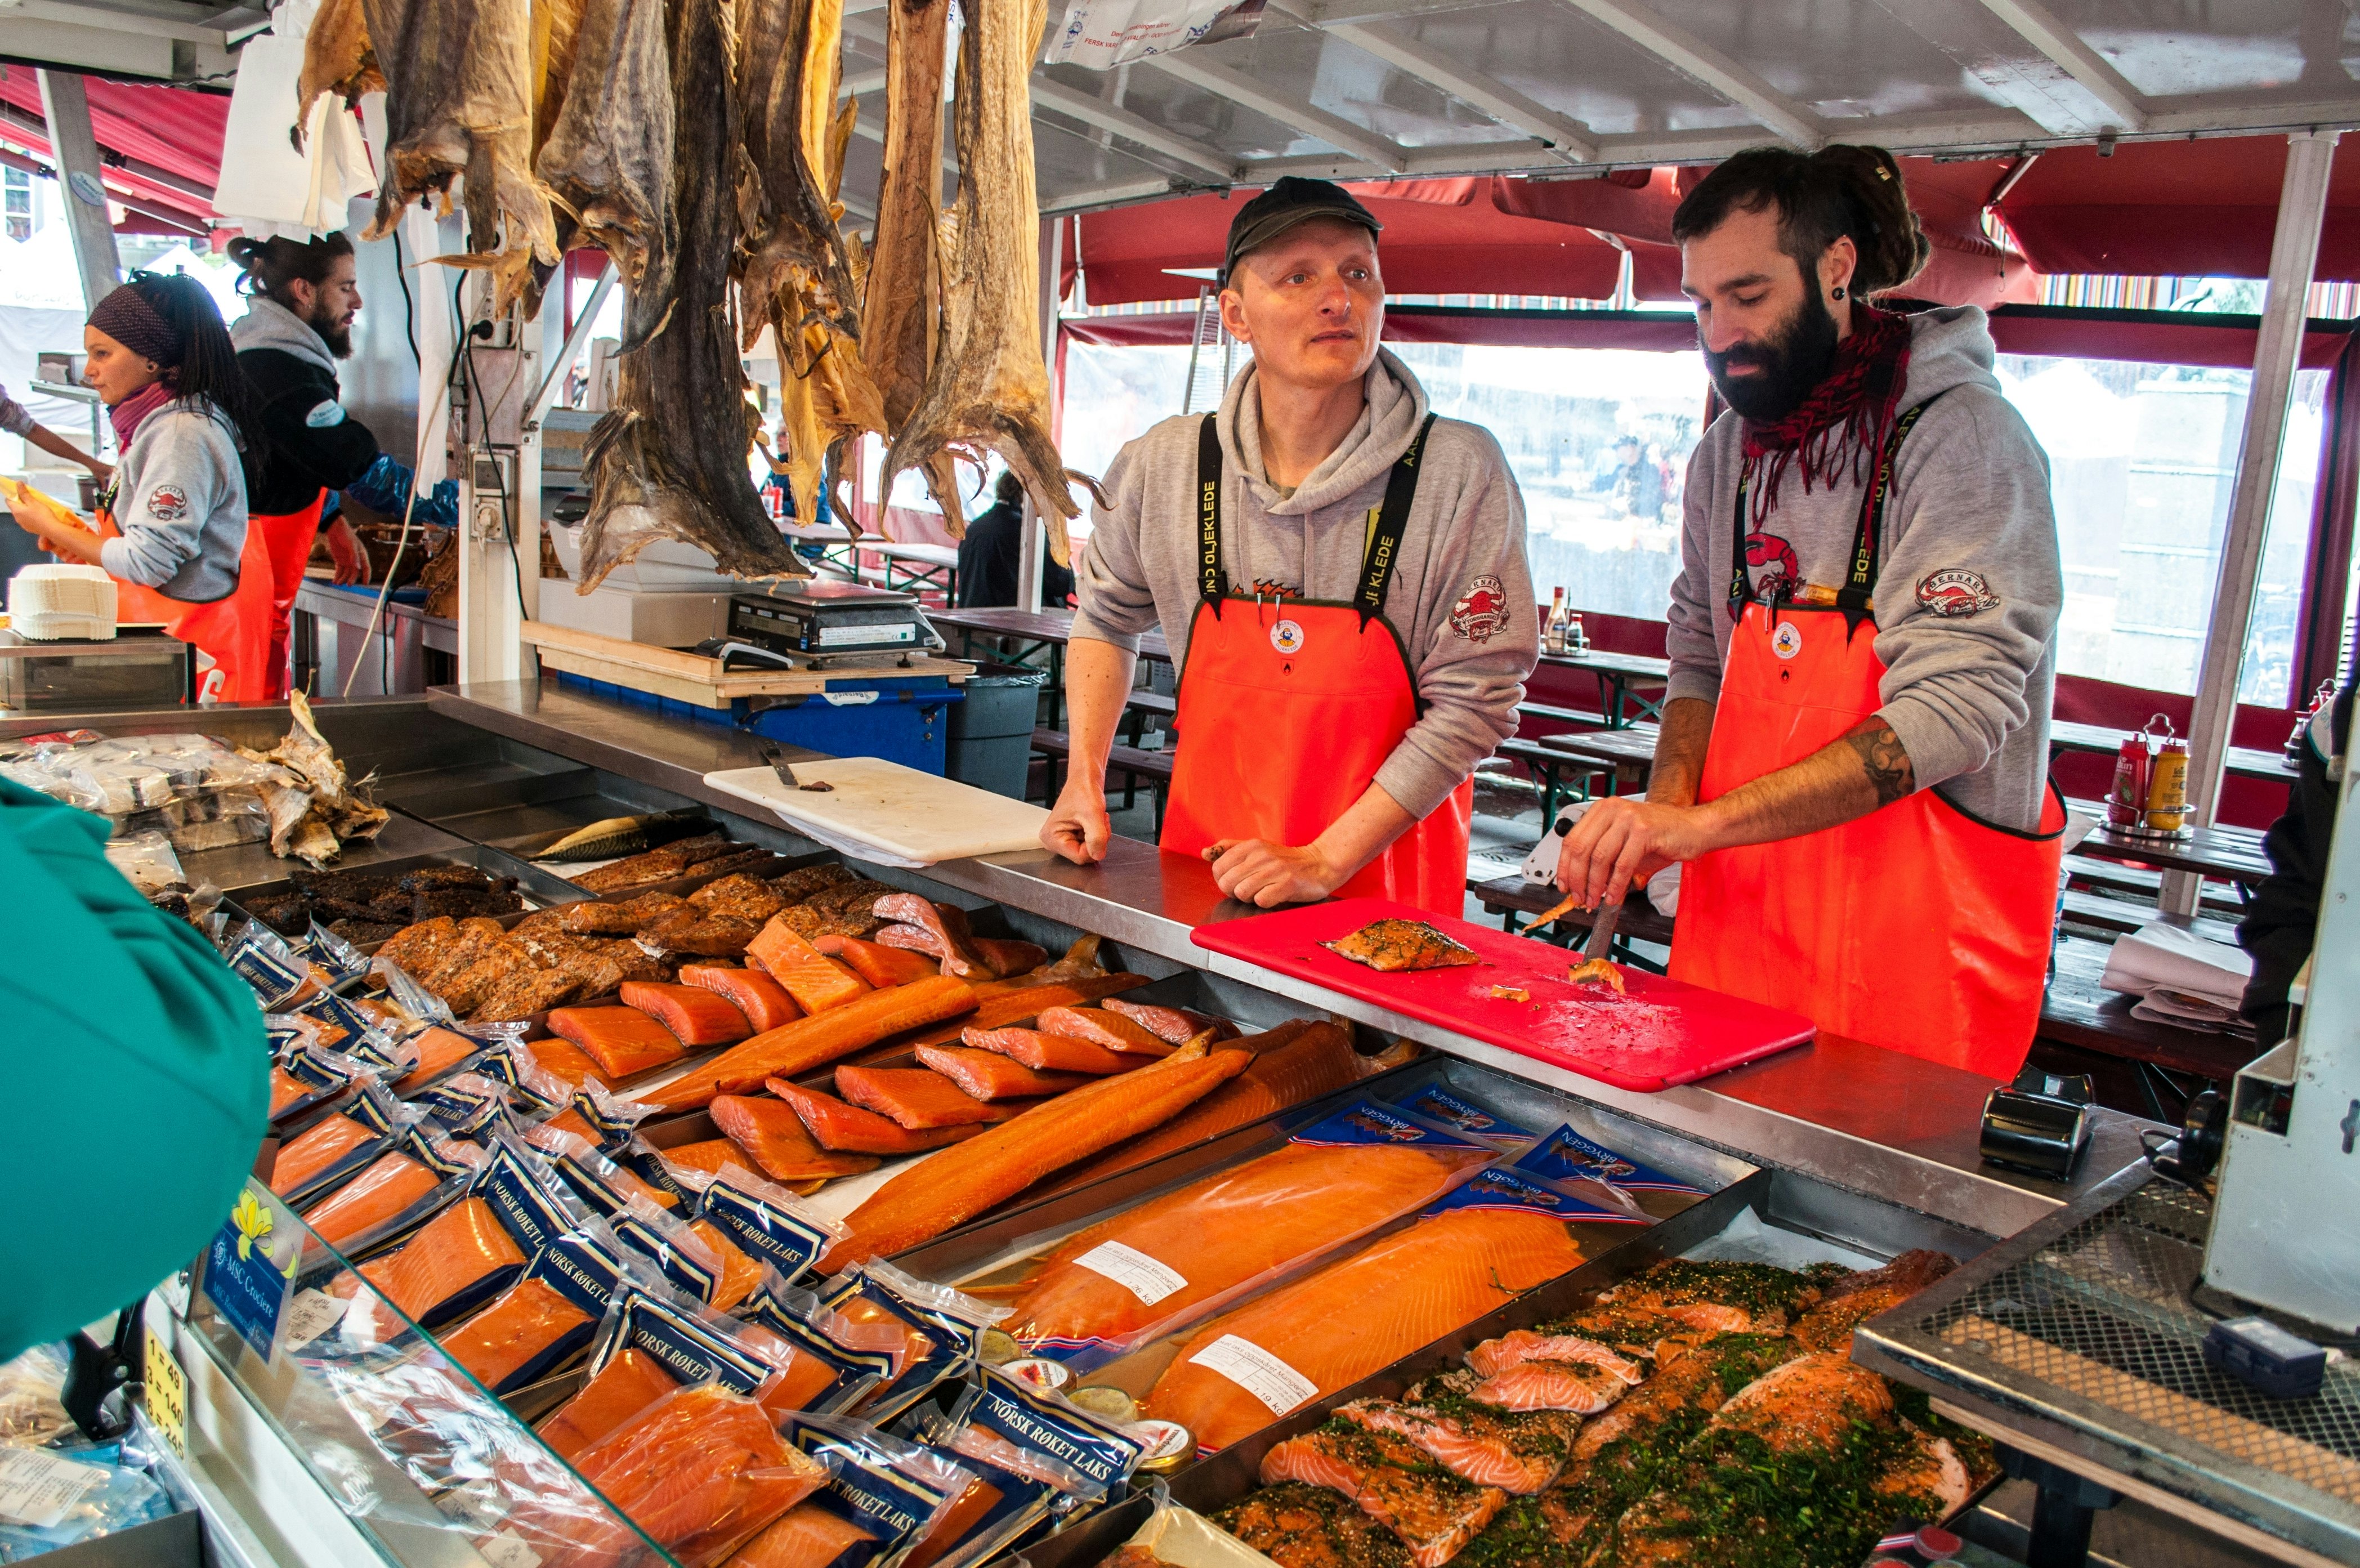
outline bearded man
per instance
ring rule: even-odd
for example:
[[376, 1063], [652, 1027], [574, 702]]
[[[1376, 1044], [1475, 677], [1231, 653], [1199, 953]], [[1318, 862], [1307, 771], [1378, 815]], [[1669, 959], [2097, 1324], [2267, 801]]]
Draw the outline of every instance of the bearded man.
[[1670, 974], [1808, 1015], [1826, 1031], [2008, 1080], [2023, 1062], [2036, 1026], [2054, 922], [2064, 812], [2046, 773], [2061, 575], [2047, 458], [1994, 378], [1994, 346], [1981, 310], [1946, 307], [1903, 316], [1868, 302], [1907, 283], [1927, 256], [1896, 161], [1882, 148], [1832, 146], [1813, 154], [1755, 148], [1721, 164], [1686, 197], [1672, 224], [1710, 373], [1727, 408], [1693, 453], [1686, 488], [1682, 564], [1669, 613], [1667, 699], [1647, 795], [1601, 802], [1561, 845], [1559, 886], [1609, 903], [1666, 865], [1684, 861]]

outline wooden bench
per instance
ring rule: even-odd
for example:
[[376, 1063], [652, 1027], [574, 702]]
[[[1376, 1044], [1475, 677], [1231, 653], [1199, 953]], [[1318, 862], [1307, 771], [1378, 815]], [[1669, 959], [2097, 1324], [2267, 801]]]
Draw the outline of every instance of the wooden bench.
[[[2132, 895], [2152, 905], [2160, 895], [2160, 872], [2076, 853], [2067, 855], [2063, 861], [2070, 888]], [[2201, 902], [2202, 912], [2234, 921], [2242, 917], [2245, 910], [2242, 883], [2229, 883], [2224, 891], [2217, 882], [2208, 880]]]
[[[2099, 982], [2110, 953], [2111, 942], [2068, 933], [2058, 938], [2055, 974], [2045, 990], [2031, 1059], [2049, 1071], [2089, 1072], [2099, 1081], [2101, 1102], [2175, 1124], [2182, 1118], [2186, 1098], [2209, 1083], [2224, 1089], [2234, 1073], [2267, 1047], [2247, 1036], [2198, 1030], [2132, 1016], [2136, 997], [2102, 989]], [[2174, 1081], [2174, 1073], [2194, 1081]]]
[[1568, 707], [1533, 701], [1517, 703], [1516, 710], [1521, 717], [1547, 721], [1601, 728], [1607, 725], [1607, 716], [1600, 711]]
[[1539, 743], [1546, 749], [1562, 753], [1612, 776], [1611, 793], [1620, 795], [1644, 792], [1649, 776], [1659, 731], [1654, 725], [1635, 725], [1622, 729], [1564, 732], [1544, 737]]
[[1545, 826], [1554, 822], [1559, 795], [1579, 789], [1575, 798], [1589, 798], [1590, 779], [1606, 770], [1585, 762], [1537, 741], [1513, 737], [1500, 743], [1494, 753], [1523, 763], [1531, 770], [1542, 792], [1542, 821]]
[[[2143, 903], [2136, 898], [2111, 896], [2098, 892], [2069, 887], [2064, 896], [2062, 916], [2066, 924], [2116, 934], [2133, 932], [2156, 920], [2158, 912], [2151, 897]], [[2194, 922], [2194, 931], [2208, 939], [2234, 945], [2236, 928], [2234, 922], [2201, 916]]]
[[[1151, 781], [1155, 795], [1157, 829], [1160, 834], [1176, 759], [1172, 751], [1153, 751], [1118, 743], [1110, 746], [1107, 772], [1109, 775], [1119, 772], [1127, 774], [1125, 809], [1134, 804], [1137, 781], [1142, 777]], [[1068, 732], [1036, 727], [1031, 740], [1032, 751], [1047, 757], [1046, 798], [1053, 806], [1062, 787], [1062, 767], [1070, 762], [1071, 742]]]
[[[1482, 881], [1470, 880], [1467, 891], [1476, 896], [1486, 913], [1501, 916], [1502, 928], [1513, 933], [1521, 929], [1518, 917], [1543, 914], [1562, 900], [1562, 893], [1549, 884], [1526, 883], [1519, 874]], [[1633, 938], [1669, 946], [1673, 931], [1673, 917], [1657, 913], [1641, 898], [1627, 903], [1614, 938], [1617, 961], [1633, 962], [1658, 973], [1656, 965], [1637, 959], [1623, 944]], [[1562, 946], [1577, 946], [1595, 921], [1595, 912], [1576, 909], [1555, 920], [1546, 930], [1524, 930], [1524, 934]]]
[[[1124, 720], [1129, 744], [1137, 749], [1143, 740], [1151, 717], [1162, 719], [1167, 734], [1173, 731], [1176, 718], [1176, 697], [1142, 688], [1137, 688], [1126, 694]], [[1131, 803], [1131, 796], [1126, 793], [1126, 809]]]

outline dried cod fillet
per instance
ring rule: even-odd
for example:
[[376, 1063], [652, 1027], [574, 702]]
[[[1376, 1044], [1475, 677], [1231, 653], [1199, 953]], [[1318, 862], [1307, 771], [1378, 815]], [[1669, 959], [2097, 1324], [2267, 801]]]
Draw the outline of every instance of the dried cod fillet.
[[527, 283], [534, 260], [554, 266], [559, 257], [552, 212], [546, 194], [530, 171], [532, 106], [530, 62], [531, 19], [529, 0], [361, 0], [367, 30], [388, 85], [388, 152], [376, 217], [364, 237], [381, 238], [394, 228], [404, 208], [463, 177], [471, 256], [442, 258], [455, 265], [488, 268], [496, 279], [494, 314], [503, 313]]
[[763, 512], [746, 470], [752, 424], [737, 338], [728, 318], [729, 275], [737, 235], [731, 179], [741, 135], [731, 67], [735, 53], [729, 16], [716, 0], [679, 0], [670, 22], [673, 131], [670, 177], [678, 235], [668, 321], [661, 313], [648, 340], [621, 360], [616, 405], [593, 430], [585, 453], [592, 500], [582, 535], [580, 593], [588, 593], [611, 571], [659, 539], [675, 538], [709, 553], [722, 570], [742, 577], [809, 576], [811, 573]]
[[670, 183], [674, 154], [673, 95], [662, 0], [587, 0], [570, 44], [571, 59], [562, 103], [535, 159], [535, 173], [579, 226], [579, 238], [607, 250], [627, 290], [626, 347], [636, 347], [652, 334], [672, 305], [672, 273], [680, 241]]
[[989, 447], [1021, 478], [1047, 525], [1052, 554], [1060, 565], [1070, 562], [1064, 524], [1078, 512], [1048, 428], [1048, 389], [1039, 316], [1039, 221], [1030, 115], [1029, 75], [1046, 17], [1043, 0], [981, 0], [968, 7], [959, 50], [955, 123], [960, 173], [959, 193], [947, 224], [944, 330], [918, 403], [897, 431], [883, 482], [888, 489], [900, 469], [923, 468], [954, 448]]
[[295, 131], [300, 138], [308, 125], [311, 104], [323, 93], [335, 92], [349, 105], [370, 92], [385, 91], [386, 84], [371, 45], [361, 0], [325, 0], [316, 14], [305, 37], [303, 65], [299, 78]]
[[882, 172], [862, 327], [864, 357], [893, 428], [899, 428], [920, 401], [934, 356], [941, 304], [940, 226], [942, 87], [951, 0], [890, 0], [886, 126]]

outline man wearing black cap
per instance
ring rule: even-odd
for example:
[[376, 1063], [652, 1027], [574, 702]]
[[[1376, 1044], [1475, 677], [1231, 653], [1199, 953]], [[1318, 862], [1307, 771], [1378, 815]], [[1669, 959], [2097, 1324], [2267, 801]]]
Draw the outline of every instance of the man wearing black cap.
[[1100, 859], [1108, 839], [1103, 767], [1131, 679], [1139, 633], [1160, 623], [1180, 664], [1177, 757], [1162, 848], [1209, 861], [1223, 893], [1266, 906], [1339, 894], [1388, 897], [1454, 916], [1462, 910], [1472, 770], [1516, 725], [1515, 707], [1537, 653], [1537, 619], [1525, 561], [1522, 499], [1496, 441], [1481, 427], [1437, 418], [1412, 371], [1380, 346], [1384, 299], [1374, 216], [1340, 186], [1289, 177], [1242, 207], [1229, 228], [1220, 303], [1227, 330], [1253, 351], [1216, 414], [1167, 420], [1125, 448], [1109, 470], [1077, 583], [1079, 600], [1067, 666], [1074, 765], [1042, 841], [1076, 862]]

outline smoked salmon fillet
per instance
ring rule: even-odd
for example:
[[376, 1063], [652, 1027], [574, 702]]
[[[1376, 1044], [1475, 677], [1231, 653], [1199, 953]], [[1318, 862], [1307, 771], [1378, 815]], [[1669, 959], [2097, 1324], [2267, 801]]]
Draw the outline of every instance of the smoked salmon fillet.
[[989, 1029], [969, 1027], [960, 1037], [971, 1048], [994, 1052], [1037, 1071], [1105, 1077], [1130, 1071], [1153, 1059], [1145, 1055], [1120, 1053], [1076, 1036], [1047, 1034], [1035, 1029], [1014, 1027]]
[[1000, 977], [1011, 977], [1031, 971], [1043, 963], [1047, 957], [1046, 949], [1037, 944], [1019, 939], [983, 938], [971, 938], [972, 945], [992, 972]]
[[551, 1011], [546, 1021], [552, 1032], [578, 1045], [611, 1079], [623, 1079], [670, 1062], [686, 1054], [686, 1047], [662, 1024], [643, 1011], [628, 1006], [561, 1007]]
[[1263, 1035], [1215, 1044], [1213, 1050], [1251, 1050], [1254, 1059], [1240, 1075], [1172, 1121], [1061, 1175], [1046, 1192], [1062, 1192], [1144, 1163], [1348, 1087], [1370, 1073], [1370, 1062], [1353, 1048], [1347, 1032], [1331, 1023], [1297, 1021]]
[[1010, 1113], [966, 1093], [954, 1080], [928, 1068], [904, 1069], [865, 1068], [848, 1065], [837, 1068], [835, 1076], [836, 1089], [844, 1099], [892, 1119], [905, 1129], [923, 1130], [1007, 1120]]
[[873, 1533], [827, 1509], [804, 1505], [792, 1510], [762, 1532], [729, 1560], [728, 1568], [828, 1568], [853, 1549], [878, 1539]]
[[830, 1479], [827, 1470], [781, 1440], [768, 1416], [753, 1400], [709, 1384], [669, 1392], [577, 1457], [575, 1470], [685, 1568], [710, 1568]]
[[1044, 1008], [1091, 1001], [1151, 983], [1149, 977], [1131, 974], [1103, 974], [1067, 980], [1034, 981], [1020, 979], [975, 984], [968, 989], [975, 1006], [957, 1022], [905, 1032], [880, 1043], [877, 1058], [901, 1055], [920, 1046], [959, 1043], [964, 1028], [972, 1026], [988, 1030], [1029, 1023]]
[[536, 1431], [552, 1451], [569, 1462], [609, 1435], [653, 1402], [679, 1387], [678, 1383], [650, 1354], [626, 1345], [567, 1402], [546, 1419]]
[[592, 1319], [541, 1279], [528, 1278], [519, 1282], [463, 1325], [440, 1336], [442, 1350], [490, 1393], [503, 1393], [519, 1373], [567, 1336], [591, 1324]]
[[744, 1153], [734, 1140], [725, 1136], [685, 1144], [658, 1151], [661, 1158], [673, 1165], [708, 1174], [717, 1174], [726, 1164], [745, 1165]]
[[459, 1064], [483, 1048], [482, 1044], [456, 1031], [435, 1025], [421, 1032], [414, 1039], [420, 1052], [418, 1065], [393, 1086], [397, 1097], [407, 1096], [455, 1069]]
[[755, 1034], [780, 1027], [805, 1014], [781, 984], [770, 975], [748, 969], [720, 965], [683, 965], [680, 971], [681, 983], [711, 991], [725, 998], [742, 1014]]
[[[1031, 1280], [1002, 1328], [1025, 1346], [1120, 1339], [1297, 1260], [1308, 1260], [1432, 1200], [1448, 1189], [1457, 1174], [1488, 1160], [1489, 1150], [1376, 1145], [1293, 1144], [1176, 1190], [1078, 1233], [1059, 1245]], [[1134, 1266], [1142, 1256], [1169, 1271], [1169, 1292], [1146, 1300], [1115, 1276], [1125, 1269], [1093, 1267], [1092, 1254], [1109, 1245]]]
[[1044, 1009], [1038, 1016], [1037, 1027], [1045, 1034], [1084, 1039], [1117, 1053], [1160, 1058], [1176, 1048], [1131, 1019], [1098, 1007], [1060, 1006]]
[[1120, 1077], [1101, 1080], [1049, 1101], [934, 1158], [914, 1164], [893, 1177], [846, 1218], [852, 1234], [834, 1245], [819, 1263], [823, 1272], [836, 1272], [855, 1261], [887, 1255], [944, 1233], [1021, 1191], [1043, 1176], [1167, 1120], [1244, 1069], [1251, 1058], [1237, 1051], [1206, 1054], [1192, 1047]]
[[312, 1086], [296, 1079], [280, 1068], [274, 1066], [269, 1074], [270, 1094], [268, 1118], [274, 1120], [315, 1093]]
[[1580, 1418], [1564, 1411], [1506, 1412], [1476, 1402], [1465, 1392], [1472, 1376], [1460, 1372], [1430, 1378], [1415, 1387], [1399, 1401], [1363, 1398], [1340, 1407], [1336, 1415], [1357, 1425], [1405, 1438], [1470, 1482], [1519, 1495], [1537, 1494], [1560, 1474]]
[[778, 1078], [766, 1083], [771, 1093], [791, 1108], [819, 1148], [852, 1155], [901, 1155], [923, 1152], [976, 1135], [983, 1130], [979, 1123], [922, 1131], [909, 1129], [875, 1112]]
[[783, 987], [806, 1014], [816, 1014], [848, 1003], [872, 991], [871, 985], [846, 965], [821, 953], [781, 915], [772, 916], [746, 949], [750, 961], [755, 961]]
[[872, 1046], [890, 1036], [974, 1013], [978, 1005], [974, 989], [956, 980], [940, 976], [889, 990], [874, 991], [833, 1008], [749, 1038], [661, 1088], [638, 1097], [668, 1111], [705, 1105], [717, 1094], [740, 1094], [773, 1076], [790, 1078]]
[[627, 980], [619, 989], [622, 1004], [643, 1011], [661, 1023], [683, 1046], [692, 1048], [732, 1045], [749, 1036], [754, 1032], [745, 1014], [722, 994], [711, 989], [691, 985]]
[[360, 1148], [377, 1143], [383, 1135], [352, 1117], [342, 1113], [329, 1116], [279, 1147], [273, 1165], [270, 1181], [271, 1191], [282, 1197], [299, 1190]]
[[[878, 935], [880, 942], [888, 946], [923, 942], [913, 949], [925, 952], [939, 959], [942, 974], [990, 980], [1001, 976], [975, 948], [965, 912], [956, 906], [935, 904], [912, 893], [896, 893], [879, 897], [869, 911], [877, 918], [897, 923]], [[896, 931], [917, 934], [891, 939]]]
[[721, 1231], [708, 1221], [699, 1219], [689, 1225], [690, 1231], [720, 1258], [721, 1271], [716, 1292], [709, 1304], [716, 1312], [727, 1313], [748, 1296], [760, 1283], [764, 1268], [732, 1243]]
[[572, 1089], [578, 1090], [585, 1081], [594, 1081], [606, 1088], [613, 1087], [610, 1079], [589, 1056], [572, 1041], [552, 1035], [525, 1043], [524, 1048], [530, 1053], [536, 1066], [549, 1072]]
[[871, 986], [882, 989], [939, 975], [939, 962], [923, 953], [855, 938], [830, 935], [819, 938], [814, 945], [821, 953], [840, 959]]
[[[1191, 1010], [1120, 1000], [1110, 1000], [1103, 1004], [1106, 1010], [1131, 1020], [1165, 1043], [1177, 1047], [1208, 1029], [1215, 1032], [1217, 1042], [1238, 1037], [1240, 1032], [1231, 1024]], [[1284, 1025], [1281, 1028], [1298, 1028], [1300, 1024]]]
[[520, 1272], [528, 1260], [486, 1202], [479, 1198], [466, 1198], [441, 1212], [397, 1251], [361, 1266], [360, 1273], [392, 1304], [413, 1322], [431, 1329], [448, 1315], [447, 1304], [502, 1276]]
[[918, 1047], [916, 1059], [956, 1083], [962, 1091], [977, 1099], [991, 1101], [1059, 1094], [1089, 1082], [1094, 1075], [1038, 1071], [1000, 1053], [964, 1047]]
[[402, 1214], [436, 1189], [440, 1179], [435, 1173], [407, 1155], [393, 1151], [381, 1157], [331, 1196], [304, 1213], [302, 1219], [323, 1242], [341, 1250], [347, 1243]]
[[1197, 1331], [1142, 1403], [1147, 1415], [1180, 1421], [1205, 1449], [1224, 1448], [1283, 1415], [1218, 1368], [1240, 1350], [1223, 1340], [1244, 1341], [1243, 1359], [1275, 1358], [1323, 1395], [1342, 1388], [1512, 1299], [1581, 1264], [1582, 1251], [1562, 1221], [1530, 1212], [1461, 1207], [1423, 1220], [1336, 1263], [1216, 1319]]
[[1434, 1464], [1419, 1447], [1396, 1434], [1360, 1427], [1349, 1421], [1331, 1420], [1327, 1425], [1274, 1445], [1261, 1462], [1261, 1478], [1265, 1485], [1292, 1481], [1325, 1486], [1349, 1498], [1404, 1541], [1416, 1568], [1441, 1568], [1506, 1505], [1506, 1494], [1501, 1488], [1478, 1486]]
[[860, 1174], [875, 1168], [880, 1161], [867, 1155], [833, 1153], [824, 1150], [814, 1139], [795, 1110], [780, 1100], [726, 1095], [715, 1098], [709, 1110], [715, 1124], [749, 1157], [763, 1174], [782, 1182]]

